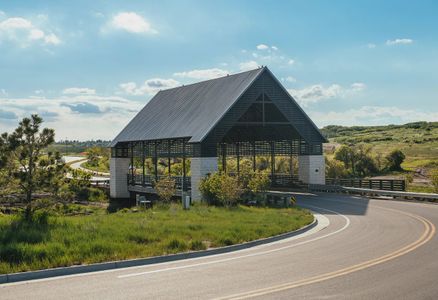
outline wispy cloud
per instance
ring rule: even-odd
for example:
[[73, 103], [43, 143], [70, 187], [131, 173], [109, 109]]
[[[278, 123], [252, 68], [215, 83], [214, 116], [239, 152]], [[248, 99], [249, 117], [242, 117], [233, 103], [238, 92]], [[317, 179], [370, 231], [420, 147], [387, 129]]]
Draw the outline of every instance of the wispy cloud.
[[194, 79], [201, 80], [205, 80], [220, 77], [226, 76], [230, 72], [228, 71], [223, 69], [217, 68], [211, 68], [209, 69], [196, 69], [188, 71], [174, 73], [173, 75], [178, 77]]
[[432, 111], [426, 112], [413, 109], [402, 109], [398, 107], [390, 106], [363, 106], [356, 109], [351, 109], [343, 111], [309, 111], [309, 115], [316, 122], [318, 126], [334, 125], [373, 125], [394, 124], [398, 124], [416, 121], [420, 120], [425, 121], [434, 121], [438, 120], [438, 111]]
[[110, 139], [114, 137], [139, 110], [144, 106], [144, 102], [133, 101], [119, 96], [77, 95], [66, 95], [56, 98], [35, 97], [21, 98], [9, 98], [1, 99], [0, 104], [0, 124], [1, 132], [6, 131], [11, 131], [16, 128], [20, 119], [33, 113], [38, 113], [44, 118], [45, 122], [44, 126], [54, 128], [58, 139], [64, 138], [85, 139]]
[[388, 40], [386, 41], [386, 45], [390, 46], [397, 45], [405, 45], [412, 44], [414, 41], [412, 39], [406, 38], [399, 38], [392, 40]]
[[[20, 45], [22, 47], [27, 47], [36, 42], [46, 45], [59, 45], [61, 41], [58, 36], [49, 30], [46, 30], [32, 23], [32, 21], [28, 19], [20, 17], [10, 17], [0, 22], [0, 41], [5, 40], [13, 42]], [[47, 21], [44, 18], [43, 21]]]
[[259, 50], [266, 50], [270, 48], [268, 45], [262, 44], [260, 44], [255, 47]]
[[0, 109], [0, 119], [12, 120], [17, 119], [17, 115], [14, 112], [6, 110]]
[[253, 60], [249, 60], [251, 61], [246, 61], [239, 64], [239, 68], [241, 71], [245, 71], [255, 69], [261, 66], [255, 61]]
[[113, 16], [109, 22], [104, 30], [105, 32], [109, 28], [118, 30], [122, 30], [130, 33], [141, 34], [156, 34], [159, 32], [152, 27], [150, 23], [142, 16], [134, 12], [120, 12]]
[[119, 86], [124, 93], [130, 95], [138, 96], [143, 95], [152, 95], [156, 93], [161, 90], [172, 88], [181, 85], [177, 80], [172, 79], [153, 78], [147, 80], [142, 84], [138, 86], [135, 82], [131, 82], [121, 83]]
[[310, 86], [300, 89], [288, 89], [288, 91], [300, 104], [305, 107], [311, 104], [316, 103], [330, 99], [335, 98], [344, 98], [348, 96], [351, 96], [356, 93], [363, 91], [367, 86], [363, 83], [358, 82], [352, 84], [348, 87], [345, 88], [338, 84], [333, 84], [328, 86], [324, 86], [319, 84]]
[[[68, 95], [81, 95], [79, 94], [86, 95], [92, 95], [96, 94], [96, 93], [95, 89], [86, 88], [72, 87], [70, 88], [68, 88], [64, 89], [62, 93]], [[35, 91], [37, 94], [41, 94], [41, 90], [37, 93], [37, 91]]]
[[78, 103], [61, 103], [61, 106], [69, 107], [72, 112], [81, 113], [101, 113], [99, 106], [89, 102], [80, 102]]

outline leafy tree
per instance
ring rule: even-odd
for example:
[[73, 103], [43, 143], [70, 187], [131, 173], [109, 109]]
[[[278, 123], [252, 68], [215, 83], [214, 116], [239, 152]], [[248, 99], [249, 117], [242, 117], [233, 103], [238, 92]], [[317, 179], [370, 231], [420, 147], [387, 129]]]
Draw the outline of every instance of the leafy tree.
[[405, 154], [400, 150], [396, 149], [397, 150], [394, 150], [386, 156], [387, 164], [387, 168], [392, 171], [401, 171], [402, 169], [401, 165], [403, 162], [405, 158]]
[[345, 166], [344, 163], [336, 159], [330, 159], [326, 158], [326, 166], [325, 170], [327, 178], [336, 178], [334, 179], [340, 178], [344, 178], [348, 176], [348, 171]]
[[59, 154], [48, 153], [46, 157], [43, 157], [43, 150], [54, 142], [54, 130], [46, 128], [40, 130], [40, 126], [43, 122], [42, 118], [37, 115], [33, 115], [29, 118], [25, 118], [20, 122], [18, 127], [11, 134], [5, 133], [0, 136], [0, 143], [2, 150], [2, 164], [4, 164], [7, 157], [14, 168], [11, 176], [17, 180], [18, 185], [24, 194], [24, 200], [26, 204], [25, 217], [31, 220], [33, 211], [32, 200], [32, 196], [35, 191], [39, 189], [48, 188], [62, 172], [64, 164], [60, 158]]
[[88, 164], [91, 166], [97, 167], [99, 164], [99, 160], [101, 153], [100, 149], [97, 147], [92, 147], [88, 149], [87, 154]]
[[356, 146], [350, 146], [344, 145], [339, 148], [335, 153], [335, 159], [343, 162], [347, 170], [354, 176], [368, 176], [374, 174], [378, 172], [378, 168], [375, 159], [372, 157], [371, 152], [372, 148], [363, 144], [360, 144]]
[[354, 171], [355, 164], [355, 160], [356, 156], [353, 148], [346, 145], [342, 145], [335, 153], [335, 159], [344, 163], [344, 164], [347, 169], [351, 169], [353, 174], [355, 174], [355, 169]]

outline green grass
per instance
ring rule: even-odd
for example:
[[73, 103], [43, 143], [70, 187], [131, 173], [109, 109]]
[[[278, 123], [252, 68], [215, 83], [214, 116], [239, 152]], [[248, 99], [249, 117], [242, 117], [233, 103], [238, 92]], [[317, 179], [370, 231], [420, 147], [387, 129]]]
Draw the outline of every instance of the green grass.
[[436, 193], [436, 192], [433, 186], [427, 185], [411, 185], [413, 184], [409, 185], [408, 186], [406, 191], [409, 192], [426, 193]]
[[125, 210], [112, 214], [81, 216], [69, 216], [49, 217], [47, 224], [27, 224], [12, 216], [0, 215], [0, 273], [7, 273], [74, 265], [152, 256], [197, 250], [234, 244], [270, 236], [297, 229], [312, 222], [313, 217], [308, 211], [298, 208], [279, 209], [267, 208], [239, 207], [231, 209], [198, 205], [186, 211], [173, 204], [169, 209], [156, 208], [147, 211], [133, 212]]
[[109, 167], [108, 160], [105, 161], [101, 159], [100, 161], [99, 159], [99, 164], [96, 166], [94, 166], [90, 165], [88, 161], [85, 162], [81, 164], [81, 167], [94, 171], [98, 172], [109, 173]]

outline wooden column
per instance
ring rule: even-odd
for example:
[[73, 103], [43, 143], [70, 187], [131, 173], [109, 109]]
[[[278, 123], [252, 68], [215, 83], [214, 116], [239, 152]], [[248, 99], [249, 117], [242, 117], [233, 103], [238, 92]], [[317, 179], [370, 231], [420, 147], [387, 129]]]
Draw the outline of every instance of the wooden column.
[[185, 145], [185, 141], [183, 141], [183, 154], [182, 163], [183, 169], [182, 188], [181, 186], [183, 192], [187, 190], [186, 183], [186, 160]]
[[131, 150], [131, 163], [130, 161], [131, 165], [131, 184], [134, 183], [135, 183], [134, 172], [134, 147], [132, 142], [130, 146]]
[[146, 142], [142, 141], [142, 186], [146, 185], [145, 184], [145, 143]]
[[237, 175], [239, 178], [240, 174], [240, 158], [239, 147], [239, 143], [236, 143], [236, 152], [237, 168]]
[[224, 142], [224, 144], [222, 144], [222, 169], [225, 175], [226, 173], [226, 158], [227, 146]]
[[252, 154], [253, 158], [252, 156], [253, 164], [253, 170], [255, 173], [256, 169], [256, 156], [255, 141], [252, 144]]
[[168, 176], [171, 176], [171, 152], [170, 147], [171, 149], [171, 143], [169, 139], [168, 144]]
[[274, 182], [275, 180], [275, 147], [274, 149], [275, 145], [274, 142], [271, 142], [271, 160], [271, 181]]
[[154, 145], [154, 169], [155, 181], [158, 181], [158, 158], [157, 147], [157, 143], [155, 140]]

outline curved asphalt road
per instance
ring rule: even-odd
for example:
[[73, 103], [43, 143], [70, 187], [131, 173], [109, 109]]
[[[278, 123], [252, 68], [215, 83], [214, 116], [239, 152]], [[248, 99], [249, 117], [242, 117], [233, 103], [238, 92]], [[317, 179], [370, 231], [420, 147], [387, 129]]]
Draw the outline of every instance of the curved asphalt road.
[[326, 217], [330, 223], [326, 228], [309, 235], [232, 253], [183, 261], [35, 281], [0, 285], [0, 299], [184, 299], [244, 299], [248, 298], [273, 299], [438, 299], [438, 238], [434, 230], [438, 223], [438, 205], [367, 199], [355, 197], [330, 194], [298, 196], [300, 205], [308, 207]]

